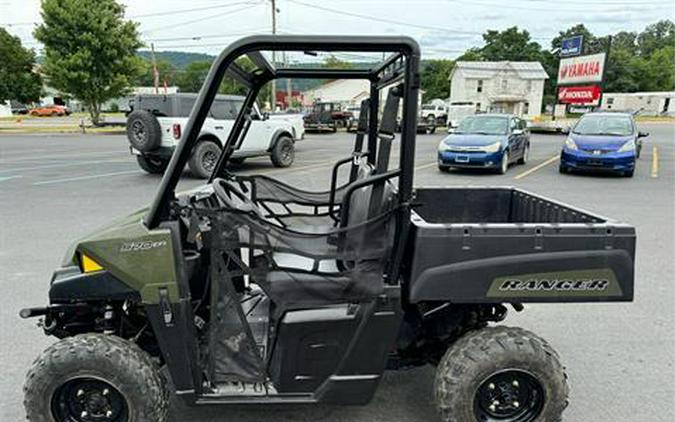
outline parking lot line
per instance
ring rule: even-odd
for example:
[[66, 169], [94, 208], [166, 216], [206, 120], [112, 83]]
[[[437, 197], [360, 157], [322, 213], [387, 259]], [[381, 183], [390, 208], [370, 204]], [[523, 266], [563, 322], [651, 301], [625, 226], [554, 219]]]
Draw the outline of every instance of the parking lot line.
[[535, 172], [544, 167], [553, 163], [558, 160], [559, 156], [557, 153], [556, 155], [541, 163], [536, 166], [521, 173], [520, 173], [513, 178], [516, 179], [520, 179], [525, 177]]
[[39, 182], [32, 183], [34, 185], [44, 185], [55, 184], [74, 181], [86, 180], [104, 177], [110, 177], [129, 174], [139, 174], [143, 172], [139, 170], [134, 170], [132, 171], [128, 171], [111, 173], [90, 175], [84, 176], [75, 177], [59, 179], [55, 179]]
[[420, 170], [431, 167], [437, 165], [437, 162], [435, 161], [430, 163], [421, 165], [415, 167], [414, 170]]
[[52, 164], [37, 166], [26, 167], [6, 169], [0, 169], [0, 173], [8, 173], [20, 171], [28, 171], [55, 168], [77, 166], [95, 164], [109, 163], [124, 162], [129, 162], [129, 159], [115, 159], [111, 160], [105, 160], [85, 161], [66, 163]]
[[8, 164], [26, 161], [39, 161], [53, 159], [71, 159], [75, 155], [76, 157], [87, 156], [107, 155], [124, 153], [124, 150], [118, 150], [101, 151], [83, 152], [79, 152], [75, 154], [72, 152], [59, 154], [45, 155], [33, 155], [29, 157], [24, 157], [12, 159], [10, 160], [0, 159], [0, 164]]
[[657, 178], [658, 176], [659, 167], [658, 148], [655, 146], [653, 146], [652, 162], [651, 173], [651, 177], [653, 178]]
[[13, 175], [15, 176], [8, 176], [4, 177], [0, 176], [0, 182], [2, 182], [13, 179], [17, 178], [21, 178], [23, 176], [17, 175]]

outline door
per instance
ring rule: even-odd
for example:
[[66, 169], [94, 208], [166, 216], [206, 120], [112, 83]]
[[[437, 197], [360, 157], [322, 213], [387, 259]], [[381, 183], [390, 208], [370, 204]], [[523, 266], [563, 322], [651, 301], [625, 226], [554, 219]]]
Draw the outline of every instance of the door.
[[509, 161], [514, 161], [521, 156], [522, 152], [522, 148], [521, 143], [522, 139], [517, 118], [511, 118], [509, 122], [509, 128], [508, 141], [510, 153]]

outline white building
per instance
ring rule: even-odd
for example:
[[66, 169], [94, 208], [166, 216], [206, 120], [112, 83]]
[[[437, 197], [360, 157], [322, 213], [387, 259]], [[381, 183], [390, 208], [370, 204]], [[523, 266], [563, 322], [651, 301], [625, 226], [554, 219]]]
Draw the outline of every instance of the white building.
[[12, 116], [11, 110], [11, 106], [9, 101], [5, 101], [7, 102], [0, 102], [0, 117], [8, 117]]
[[312, 106], [316, 101], [327, 102], [336, 102], [344, 104], [359, 104], [364, 99], [369, 97], [370, 91], [370, 83], [366, 80], [356, 80], [341, 79], [331, 81], [317, 87], [308, 90], [303, 93], [303, 106]]
[[664, 115], [675, 116], [675, 91], [666, 91], [664, 92], [646, 92], [624, 93], [604, 93], [602, 98], [601, 109], [605, 110], [628, 111], [634, 112], [640, 110], [640, 114], [651, 116]]
[[477, 112], [494, 112], [511, 113], [524, 117], [533, 117], [541, 114], [544, 86], [545, 81], [548, 77], [547, 73], [539, 62], [472, 62], [458, 61], [449, 76], [450, 84], [450, 103], [463, 103], [470, 102], [474, 103]]

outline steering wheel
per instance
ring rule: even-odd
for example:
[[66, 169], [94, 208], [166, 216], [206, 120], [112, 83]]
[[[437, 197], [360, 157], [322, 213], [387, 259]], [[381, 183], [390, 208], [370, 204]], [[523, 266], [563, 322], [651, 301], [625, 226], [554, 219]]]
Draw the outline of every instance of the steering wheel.
[[216, 178], [211, 182], [217, 197], [226, 207], [240, 211], [254, 214], [264, 220], [264, 215], [260, 209], [234, 182], [221, 178]]

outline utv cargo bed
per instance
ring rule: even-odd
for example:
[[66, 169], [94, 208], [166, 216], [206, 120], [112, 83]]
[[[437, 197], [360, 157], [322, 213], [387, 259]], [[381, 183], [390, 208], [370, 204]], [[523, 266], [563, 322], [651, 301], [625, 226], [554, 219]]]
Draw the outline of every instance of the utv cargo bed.
[[633, 227], [514, 188], [453, 187], [449, 188], [417, 188], [412, 220], [410, 252], [412, 258], [408, 281], [411, 302], [447, 300], [457, 303], [632, 301], [633, 297], [635, 231]]

